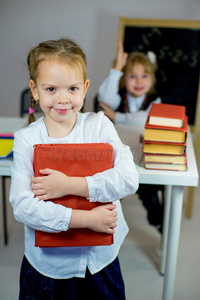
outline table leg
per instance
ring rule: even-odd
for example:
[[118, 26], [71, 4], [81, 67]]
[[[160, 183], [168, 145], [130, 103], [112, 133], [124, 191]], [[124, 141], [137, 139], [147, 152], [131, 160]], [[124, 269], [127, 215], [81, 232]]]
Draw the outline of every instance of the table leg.
[[165, 271], [166, 260], [167, 246], [168, 234], [169, 222], [170, 210], [171, 200], [171, 196], [172, 186], [170, 185], [168, 186], [166, 186], [166, 193], [164, 207], [164, 215], [163, 226], [162, 243], [162, 252], [161, 256], [160, 273], [162, 275], [164, 275]]
[[172, 189], [172, 194], [170, 214], [169, 230], [168, 234], [167, 251], [166, 262], [164, 282], [163, 293], [163, 300], [172, 300], [173, 298], [175, 281], [177, 261], [180, 230], [182, 212], [183, 196], [183, 187], [181, 186], [173, 186]]
[[6, 184], [5, 180], [7, 176], [2, 176], [2, 194], [3, 200], [2, 198], [3, 208], [3, 219], [4, 235], [4, 244], [7, 245], [8, 243], [7, 227], [7, 217], [6, 202], [6, 193], [5, 182]]

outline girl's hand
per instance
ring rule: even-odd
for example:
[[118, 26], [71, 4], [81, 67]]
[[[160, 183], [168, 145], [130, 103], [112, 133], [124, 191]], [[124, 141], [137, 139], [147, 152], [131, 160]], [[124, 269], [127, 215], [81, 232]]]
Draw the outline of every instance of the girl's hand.
[[119, 71], [123, 71], [122, 70], [126, 64], [127, 59], [128, 55], [128, 53], [124, 52], [123, 44], [122, 41], [119, 41], [119, 43], [117, 57], [114, 69]]
[[37, 197], [41, 200], [46, 200], [54, 198], [58, 198], [63, 196], [66, 195], [67, 182], [68, 182], [69, 177], [63, 173], [55, 170], [49, 169], [42, 169], [44, 170], [40, 170], [40, 173], [47, 176], [45, 176], [33, 177], [31, 181], [31, 186], [32, 190], [36, 197]]
[[107, 204], [105, 205], [101, 205], [95, 208], [90, 211], [90, 215], [88, 227], [94, 231], [99, 232], [103, 232], [109, 234], [114, 234], [115, 230], [114, 228], [117, 226], [117, 213], [114, 209], [116, 208], [116, 205], [111, 204]]
[[88, 228], [94, 231], [99, 232], [110, 234], [114, 234], [115, 230], [114, 228], [117, 226], [117, 213], [114, 209], [116, 208], [116, 205], [112, 204], [102, 204], [89, 211], [83, 210], [72, 210], [72, 214], [70, 222], [69, 228]]
[[100, 101], [100, 105], [103, 109], [104, 114], [112, 121], [114, 122], [115, 118], [115, 113], [110, 107], [105, 104], [101, 102]]

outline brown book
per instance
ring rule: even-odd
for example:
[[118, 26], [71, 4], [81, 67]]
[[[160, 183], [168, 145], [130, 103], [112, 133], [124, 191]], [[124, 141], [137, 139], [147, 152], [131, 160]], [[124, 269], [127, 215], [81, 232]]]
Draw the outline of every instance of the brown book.
[[[69, 176], [76, 176], [80, 177], [91, 176], [98, 172], [102, 172], [113, 167], [113, 150], [112, 146], [106, 143], [89, 143], [85, 144], [38, 144], [34, 146], [34, 166], [35, 176], [42, 176], [39, 172], [40, 169], [49, 168], [60, 171]], [[35, 246], [44, 247], [60, 247], [83, 246], [90, 246], [111, 245], [113, 242], [113, 235], [109, 234], [96, 232], [89, 229], [71, 229], [58, 233], [50, 233], [39, 231], [35, 231]], [[86, 198], [77, 196], [68, 195], [57, 199], [50, 199], [56, 204], [58, 204], [75, 209], [90, 210], [95, 207], [104, 204], [99, 202], [90, 202]]]

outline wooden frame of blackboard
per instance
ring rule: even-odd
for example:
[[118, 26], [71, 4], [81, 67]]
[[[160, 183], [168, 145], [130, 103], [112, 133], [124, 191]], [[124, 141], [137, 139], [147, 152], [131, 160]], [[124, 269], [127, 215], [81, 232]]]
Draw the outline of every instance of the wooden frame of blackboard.
[[[186, 106], [186, 112], [189, 116], [190, 121], [189, 122], [190, 128], [194, 133], [194, 150], [197, 158], [200, 145], [200, 82], [199, 78], [200, 62], [200, 21], [196, 20], [184, 20], [152, 19], [135, 19], [122, 16], [119, 19], [117, 45], [117, 49], [120, 39], [123, 43], [125, 52], [139, 51], [143, 52], [152, 51], [156, 54], [158, 62], [158, 71], [159, 69], [159, 57], [161, 69], [170, 65], [166, 59], [166, 65], [162, 66], [161, 61], [166, 57], [175, 63], [177, 68], [172, 67], [171, 74], [175, 79], [176, 68], [180, 69], [180, 78], [177, 79], [177, 84], [180, 79], [183, 85], [180, 84], [179, 91], [183, 93], [182, 98], [180, 97], [178, 104], [176, 95], [175, 93], [171, 101], [164, 100], [163, 102], [177, 104]], [[185, 213], [186, 217], [190, 218], [192, 214], [193, 196], [194, 188], [190, 187], [189, 190]], [[181, 63], [187, 65], [187, 70], [190, 67], [191, 74], [186, 72], [185, 79], [181, 67]], [[187, 91], [185, 93], [184, 89], [193, 75], [195, 80], [190, 87], [188, 83]], [[188, 102], [184, 102], [186, 93], [188, 94]], [[175, 42], [176, 46], [172, 47], [171, 43]], [[168, 38], [166, 43], [165, 37], [168, 33]], [[180, 47], [177, 49], [177, 43], [180, 43]], [[165, 76], [165, 70], [161, 70]], [[165, 81], [169, 80], [166, 75]], [[193, 92], [193, 97], [189, 98]], [[132, 48], [128, 46], [133, 44]], [[126, 33], [128, 28], [129, 34]], [[134, 29], [134, 36], [132, 34]], [[193, 71], [195, 67], [195, 73]], [[187, 93], [188, 90], [190, 94]]]

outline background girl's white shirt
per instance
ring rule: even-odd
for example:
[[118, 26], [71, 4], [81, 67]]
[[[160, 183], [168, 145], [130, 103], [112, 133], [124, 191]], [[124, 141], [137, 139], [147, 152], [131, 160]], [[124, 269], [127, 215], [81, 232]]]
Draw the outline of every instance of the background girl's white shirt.
[[[15, 134], [14, 145], [14, 160], [12, 168], [12, 181], [10, 195], [10, 202], [13, 207], [14, 214], [17, 220], [25, 224], [25, 255], [33, 267], [46, 276], [54, 278], [58, 278], [84, 277], [87, 265], [92, 274], [96, 273], [113, 261], [118, 254], [119, 249], [128, 231], [128, 227], [124, 219], [119, 200], [129, 194], [135, 193], [138, 187], [138, 176], [129, 147], [122, 144], [116, 132], [112, 123], [101, 112], [97, 114], [92, 113], [78, 114], [75, 126], [71, 133], [65, 137], [57, 139], [49, 137], [42, 117], [28, 127], [19, 131]], [[90, 201], [98, 201], [105, 202], [116, 201], [118, 214], [118, 224], [114, 238], [114, 244], [110, 246], [92, 247], [54, 248], [37, 248], [34, 246], [35, 240], [35, 230], [41, 230], [49, 232], [56, 232], [67, 230], [71, 216], [71, 209], [60, 205], [56, 205], [50, 201], [42, 201], [37, 198], [35, 198], [30, 186], [30, 178], [34, 176], [33, 165], [33, 145], [40, 143], [75, 143], [106, 142], [110, 144], [114, 147], [114, 168], [87, 178]]]

